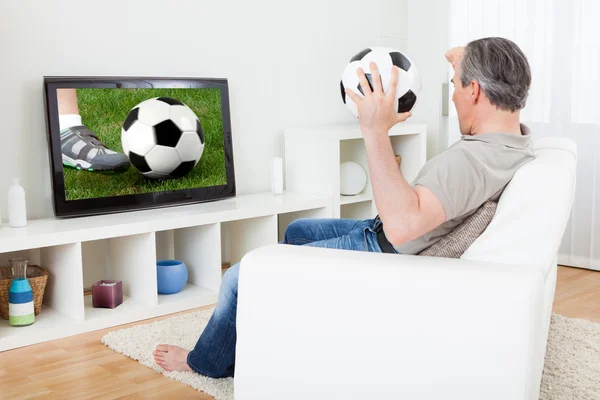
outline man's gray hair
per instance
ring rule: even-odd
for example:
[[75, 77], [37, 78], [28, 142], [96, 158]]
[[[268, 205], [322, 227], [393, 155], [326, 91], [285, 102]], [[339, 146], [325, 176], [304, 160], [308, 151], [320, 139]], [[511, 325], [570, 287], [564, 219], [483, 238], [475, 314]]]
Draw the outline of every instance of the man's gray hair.
[[531, 84], [531, 71], [527, 58], [518, 46], [507, 38], [492, 37], [475, 40], [467, 44], [461, 62], [461, 69], [460, 78], [463, 88], [473, 81], [477, 82], [492, 104], [503, 110], [513, 112], [525, 107], [529, 89]]

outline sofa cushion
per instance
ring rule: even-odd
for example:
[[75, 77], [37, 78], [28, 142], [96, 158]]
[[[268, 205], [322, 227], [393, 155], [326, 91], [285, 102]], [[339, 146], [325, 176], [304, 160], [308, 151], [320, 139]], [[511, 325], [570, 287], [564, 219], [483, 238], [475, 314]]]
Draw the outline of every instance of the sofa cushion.
[[427, 256], [453, 258], [460, 258], [465, 251], [469, 248], [488, 226], [495, 214], [497, 203], [492, 201], [488, 200], [470, 216], [453, 230], [436, 243], [420, 252], [419, 255]]

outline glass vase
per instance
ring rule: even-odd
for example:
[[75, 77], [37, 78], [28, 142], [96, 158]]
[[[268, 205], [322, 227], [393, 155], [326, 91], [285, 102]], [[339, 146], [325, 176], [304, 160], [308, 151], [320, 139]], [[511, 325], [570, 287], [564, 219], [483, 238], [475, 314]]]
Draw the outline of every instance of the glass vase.
[[9, 324], [12, 326], [27, 326], [33, 324], [35, 319], [32, 289], [26, 275], [28, 259], [21, 257], [17, 257], [9, 260], [12, 268], [13, 276], [9, 292]]

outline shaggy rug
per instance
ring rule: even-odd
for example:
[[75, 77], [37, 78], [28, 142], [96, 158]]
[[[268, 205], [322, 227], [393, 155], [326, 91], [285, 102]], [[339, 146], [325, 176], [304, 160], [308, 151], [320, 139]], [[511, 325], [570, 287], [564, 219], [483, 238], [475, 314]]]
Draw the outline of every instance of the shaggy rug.
[[[540, 400], [600, 399], [600, 324], [584, 320], [568, 318], [553, 313], [552, 318], [541, 390]], [[217, 379], [209, 378], [190, 372], [166, 372], [154, 363], [152, 353], [157, 344], [165, 343], [178, 345], [192, 350], [198, 337], [205, 327], [213, 312], [213, 308], [176, 316], [148, 324], [139, 325], [110, 332], [102, 338], [102, 342], [111, 349], [127, 356], [156, 371], [214, 397], [217, 400], [233, 400], [233, 378]]]

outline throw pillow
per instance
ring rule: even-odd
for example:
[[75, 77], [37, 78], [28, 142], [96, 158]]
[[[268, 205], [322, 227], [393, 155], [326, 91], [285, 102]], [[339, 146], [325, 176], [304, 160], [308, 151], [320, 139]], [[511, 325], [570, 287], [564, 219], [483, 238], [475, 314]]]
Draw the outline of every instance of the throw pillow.
[[490, 223], [496, 211], [497, 203], [490, 200], [488, 200], [475, 212], [453, 230], [436, 243], [420, 252], [419, 255], [450, 258], [460, 258], [472, 243], [480, 236]]

